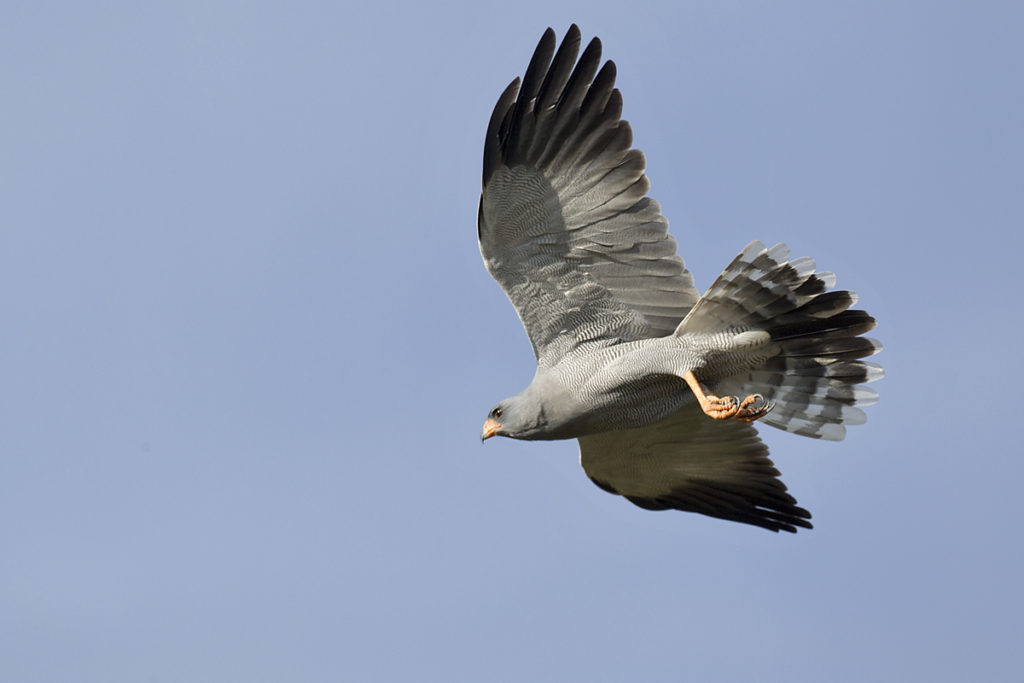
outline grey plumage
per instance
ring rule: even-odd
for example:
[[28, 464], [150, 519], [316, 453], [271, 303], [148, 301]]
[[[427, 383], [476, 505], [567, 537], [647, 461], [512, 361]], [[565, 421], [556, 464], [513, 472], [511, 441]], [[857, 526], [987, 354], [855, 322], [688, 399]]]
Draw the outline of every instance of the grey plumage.
[[837, 441], [845, 437], [845, 425], [863, 424], [867, 418], [857, 405], [870, 405], [878, 399], [874, 389], [857, 385], [882, 377], [881, 367], [859, 360], [882, 350], [879, 341], [859, 336], [876, 326], [873, 318], [863, 311], [849, 309], [857, 300], [856, 294], [848, 291], [826, 291], [836, 283], [833, 273], [814, 273], [814, 261], [807, 257], [789, 261], [789, 249], [781, 243], [767, 251], [760, 242], [754, 242], [735, 258], [682, 323], [677, 333], [700, 332], [717, 329], [755, 329], [767, 331], [778, 351], [758, 367], [720, 379], [715, 389], [723, 394], [760, 393], [778, 406], [762, 419], [763, 423], [802, 435]]
[[874, 327], [873, 317], [850, 308], [857, 299], [851, 292], [833, 291], [834, 275], [816, 272], [810, 258], [790, 259], [787, 247], [750, 244], [700, 298], [656, 202], [649, 196], [643, 153], [631, 148], [632, 130], [620, 117], [622, 104], [612, 61], [600, 66], [600, 42], [594, 38], [577, 61], [581, 35], [574, 24], [556, 52], [554, 31], [545, 31], [522, 81], [514, 80], [499, 97], [486, 133], [478, 235], [485, 266], [506, 292], [525, 326], [539, 366], [529, 387], [492, 409], [484, 433], [523, 439], [579, 438], [583, 470], [602, 488], [649, 509], [680, 509], [784, 531], [810, 526], [808, 513], [788, 494], [752, 424], [707, 417], [683, 377], [690, 371], [715, 393], [741, 396], [758, 393], [776, 405], [761, 421], [801, 435], [839, 440], [848, 425], [865, 421], [859, 406], [874, 402], [876, 394], [860, 384], [881, 377], [881, 368], [860, 360], [882, 348], [861, 334]]

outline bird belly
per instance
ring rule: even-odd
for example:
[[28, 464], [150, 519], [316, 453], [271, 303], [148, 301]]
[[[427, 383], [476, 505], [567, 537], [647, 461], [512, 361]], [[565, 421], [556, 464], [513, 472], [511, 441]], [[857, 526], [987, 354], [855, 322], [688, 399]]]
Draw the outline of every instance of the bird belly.
[[574, 436], [623, 429], [642, 427], [657, 422], [696, 399], [680, 375], [668, 370], [668, 363], [688, 362], [680, 356], [678, 344], [666, 360], [659, 357], [665, 354], [664, 345], [648, 343], [662, 340], [645, 340], [620, 345], [607, 350], [584, 367], [576, 367], [571, 383], [579, 387], [577, 397], [583, 410], [574, 426]]
[[580, 387], [576, 394], [584, 409], [573, 426], [583, 434], [647, 426], [663, 419], [696, 399], [682, 377], [689, 370], [693, 370], [701, 381], [712, 383], [717, 380], [759, 365], [777, 351], [767, 338], [767, 334], [736, 329], [710, 335], [671, 336], [625, 343], [607, 348], [576, 365], [571, 384]]

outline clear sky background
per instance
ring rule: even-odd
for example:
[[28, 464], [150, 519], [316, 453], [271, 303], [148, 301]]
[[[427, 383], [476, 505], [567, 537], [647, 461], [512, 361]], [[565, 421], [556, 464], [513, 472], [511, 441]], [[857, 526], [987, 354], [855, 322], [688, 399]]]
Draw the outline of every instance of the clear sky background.
[[[1022, 226], [1024, 222], [1024, 11], [1019, 3], [556, 2], [320, 3], [296, 2], [53, 3], [7, 0], [0, 16], [0, 681], [718, 681], [1015, 680], [1024, 665], [1024, 552], [1021, 541]], [[649, 513], [596, 489], [579, 470], [576, 442], [479, 444], [480, 425], [493, 404], [529, 383], [535, 361], [513, 310], [480, 261], [474, 234], [484, 130], [497, 95], [525, 67], [545, 26], [562, 34], [573, 20], [617, 62], [625, 111], [682, 254], [702, 290], [749, 240], [784, 241], [859, 293], [885, 345], [880, 402], [840, 445], [761, 428], [791, 491], [814, 515], [815, 530], [792, 536], [677, 512]]]

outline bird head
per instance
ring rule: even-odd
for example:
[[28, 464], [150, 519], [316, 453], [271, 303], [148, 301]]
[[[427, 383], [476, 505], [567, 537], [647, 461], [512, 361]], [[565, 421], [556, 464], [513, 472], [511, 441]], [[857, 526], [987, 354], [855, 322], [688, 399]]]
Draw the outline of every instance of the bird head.
[[529, 391], [525, 391], [521, 394], [503, 400], [490, 411], [482, 429], [481, 437], [482, 441], [494, 436], [502, 436], [518, 439], [532, 439], [543, 438], [548, 426], [544, 405]]
[[483, 426], [481, 437], [481, 442], [493, 436], [508, 436], [503, 423], [505, 410], [501, 403], [491, 410]]
[[577, 406], [558, 381], [547, 373], [539, 370], [532, 383], [520, 393], [498, 403], [489, 413], [482, 430], [481, 439], [485, 440], [493, 436], [503, 436], [516, 439], [529, 440], [567, 438], [572, 427]]

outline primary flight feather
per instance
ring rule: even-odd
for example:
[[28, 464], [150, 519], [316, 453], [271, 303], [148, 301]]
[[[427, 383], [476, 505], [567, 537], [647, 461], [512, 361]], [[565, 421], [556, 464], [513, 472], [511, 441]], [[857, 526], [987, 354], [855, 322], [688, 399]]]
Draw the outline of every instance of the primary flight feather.
[[553, 30], [545, 31], [521, 82], [516, 78], [502, 93], [491, 116], [484, 147], [483, 186], [478, 215], [478, 236], [484, 264], [514, 305], [531, 341], [538, 365], [533, 381], [520, 393], [499, 403], [488, 415], [482, 435], [529, 439], [579, 439], [583, 470], [597, 485], [646, 509], [679, 509], [777, 530], [811, 529], [810, 514], [789, 495], [752, 423], [756, 420], [797, 434], [831, 440], [843, 439], [846, 425], [864, 423], [862, 406], [874, 402], [877, 393], [862, 385], [881, 376], [881, 367], [860, 360], [880, 350], [879, 342], [860, 336], [876, 325], [871, 315], [851, 308], [857, 298], [849, 291], [830, 291], [835, 276], [815, 272], [811, 258], [790, 259], [786, 245], [749, 244], [701, 298], [680, 256], [657, 202], [649, 197], [644, 155], [632, 147], [631, 126], [620, 118], [623, 98], [614, 86], [615, 63], [601, 63], [601, 43], [595, 37], [578, 57], [581, 35], [573, 24], [557, 50]]

